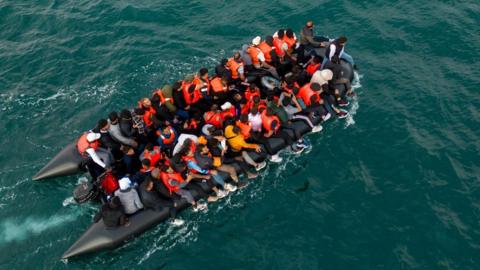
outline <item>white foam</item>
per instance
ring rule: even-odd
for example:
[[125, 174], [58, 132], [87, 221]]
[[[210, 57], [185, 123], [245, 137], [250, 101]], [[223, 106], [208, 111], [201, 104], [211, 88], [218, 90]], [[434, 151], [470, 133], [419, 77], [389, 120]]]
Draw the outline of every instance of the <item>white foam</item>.
[[21, 241], [26, 239], [33, 235], [37, 235], [45, 231], [59, 226], [67, 222], [73, 221], [76, 216], [72, 214], [70, 215], [55, 215], [47, 219], [43, 218], [39, 218], [29, 217], [23, 221], [18, 221], [14, 219], [9, 219], [3, 220], [0, 224], [0, 245], [5, 244], [16, 241]]

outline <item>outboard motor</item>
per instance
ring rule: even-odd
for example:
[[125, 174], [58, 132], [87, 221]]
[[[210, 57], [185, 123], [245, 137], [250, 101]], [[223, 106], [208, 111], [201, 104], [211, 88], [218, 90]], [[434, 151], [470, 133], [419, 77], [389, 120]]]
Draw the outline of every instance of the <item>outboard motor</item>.
[[96, 198], [99, 194], [98, 190], [92, 183], [88, 182], [83, 182], [77, 186], [74, 190], [73, 193], [73, 197], [76, 202], [80, 204], [87, 202]]

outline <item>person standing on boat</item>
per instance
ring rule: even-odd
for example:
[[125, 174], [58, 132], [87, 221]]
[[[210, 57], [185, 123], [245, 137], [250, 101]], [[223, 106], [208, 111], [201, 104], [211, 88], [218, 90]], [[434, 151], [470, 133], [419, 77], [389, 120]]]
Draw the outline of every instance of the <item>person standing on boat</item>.
[[356, 67], [353, 58], [348, 54], [345, 51], [345, 46], [347, 42], [347, 38], [344, 36], [342, 36], [337, 39], [333, 40], [326, 49], [325, 56], [322, 63], [321, 69], [323, 69], [326, 64], [328, 61], [332, 61], [332, 58], [335, 56], [346, 61], [351, 64], [355, 69]]

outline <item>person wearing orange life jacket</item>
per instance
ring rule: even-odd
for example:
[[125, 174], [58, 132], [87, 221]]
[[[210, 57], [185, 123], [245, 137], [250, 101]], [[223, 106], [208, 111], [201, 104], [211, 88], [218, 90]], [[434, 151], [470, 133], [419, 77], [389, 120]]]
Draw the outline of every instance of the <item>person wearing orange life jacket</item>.
[[314, 57], [311, 62], [307, 65], [306, 69], [307, 73], [311, 76], [318, 70], [320, 69], [322, 62], [322, 60], [320, 56], [314, 56]]
[[178, 140], [178, 134], [176, 130], [171, 126], [170, 125], [166, 125], [163, 127], [158, 129], [157, 133], [158, 137], [158, 139], [157, 140], [161, 148], [167, 155], [171, 157], [173, 149]]
[[190, 190], [191, 186], [190, 184], [193, 177], [189, 174], [185, 179], [181, 174], [177, 172], [170, 166], [161, 166], [159, 177], [164, 185], [168, 190], [170, 194], [170, 198], [173, 198], [173, 194], [175, 194], [186, 200], [189, 204], [193, 205], [194, 211], [202, 210], [207, 208], [206, 204], [199, 203], [194, 199], [193, 195]]
[[254, 96], [259, 96], [260, 98], [260, 90], [256, 84], [255, 83], [251, 83], [247, 88], [245, 91], [244, 95], [247, 102], [253, 99]]
[[149, 143], [145, 146], [145, 147], [144, 151], [141, 153], [139, 157], [140, 161], [142, 161], [145, 159], [149, 159], [151, 163], [151, 165], [155, 167], [162, 158], [162, 155], [161, 150], [159, 146], [154, 146], [153, 144]]
[[288, 51], [288, 44], [284, 41], [285, 31], [284, 29], [279, 29], [273, 36], [273, 42], [275, 49], [275, 51], [279, 58], [280, 62], [283, 62], [286, 55], [286, 54], [290, 53]]
[[273, 42], [274, 40], [272, 36], [266, 36], [265, 40], [259, 44], [258, 48], [261, 50], [265, 57], [265, 61], [270, 65], [276, 66], [278, 63], [278, 57], [275, 51], [274, 43]]
[[293, 30], [289, 28], [285, 32], [284, 40], [287, 44], [288, 45], [288, 49], [290, 52], [294, 50], [296, 46], [297, 39], [295, 34], [294, 34]]
[[156, 111], [154, 107], [153, 107], [150, 99], [148, 98], [142, 98], [139, 102], [139, 108], [143, 109], [144, 111], [143, 119], [146, 126], [148, 128], [152, 129], [154, 126], [154, 124], [158, 123], [159, 120], [156, 117]]
[[210, 108], [210, 111], [205, 112], [203, 117], [206, 124], [209, 124], [214, 126], [218, 128], [221, 128], [223, 124], [223, 117], [222, 112], [217, 104], [213, 104]]
[[201, 96], [201, 94], [200, 89], [195, 86], [197, 85], [193, 82], [194, 80], [194, 76], [188, 74], [182, 82], [182, 89], [184, 100], [187, 106], [188, 107], [184, 108], [188, 110], [190, 106], [196, 103], [200, 100]]
[[266, 62], [266, 59], [264, 53], [260, 50], [259, 46], [261, 42], [261, 38], [262, 37], [258, 36], [252, 40], [252, 44], [247, 50], [247, 51], [249, 55], [252, 60], [252, 64], [255, 69], [262, 69], [267, 71], [274, 77], [278, 79], [280, 79], [276, 69], [272, 66]]
[[[95, 178], [104, 172], [102, 171], [109, 168], [113, 161], [113, 157], [111, 153], [106, 149], [100, 147], [99, 139], [102, 135], [90, 131], [83, 134], [78, 140], [76, 146], [77, 149], [80, 154], [81, 155], [86, 158], [90, 158], [93, 163], [86, 163], [93, 178]], [[88, 166], [94, 163], [97, 166]], [[101, 169], [97, 168], [100, 167]]]
[[209, 78], [208, 69], [206, 68], [201, 68], [198, 73], [195, 77], [193, 81], [193, 82], [196, 86], [196, 88], [200, 91], [202, 98], [207, 98], [210, 94], [210, 82]]
[[240, 129], [241, 134], [243, 135], [244, 139], [248, 140], [251, 136], [252, 127], [250, 121], [249, 123], [248, 115], [246, 114], [241, 114], [239, 120], [236, 121], [236, 127], [237, 125]]
[[236, 81], [240, 80], [241, 81], [245, 81], [245, 75], [244, 64], [242, 60], [240, 52], [235, 52], [232, 58], [228, 59], [227, 66], [231, 73], [231, 77], [232, 81]]
[[226, 102], [220, 107], [222, 111], [222, 116], [223, 120], [230, 118], [235, 118], [236, 116], [236, 109], [230, 102]]
[[326, 107], [325, 109], [325, 105], [320, 95], [323, 90], [320, 84], [313, 82], [305, 84], [303, 87], [301, 87], [296, 97], [302, 100], [306, 107], [302, 112], [302, 114], [310, 115], [310, 118], [315, 117], [322, 117], [323, 121], [328, 120], [331, 116]]
[[260, 96], [255, 96], [243, 106], [241, 113], [244, 114], [248, 114], [255, 105], [260, 113], [267, 108], [267, 105], [265, 101], [260, 98]]
[[211, 93], [213, 97], [214, 102], [217, 103], [222, 103], [228, 98], [228, 94], [229, 90], [228, 83], [229, 78], [226, 76], [222, 76], [224, 77], [215, 77], [210, 81], [211, 89]]

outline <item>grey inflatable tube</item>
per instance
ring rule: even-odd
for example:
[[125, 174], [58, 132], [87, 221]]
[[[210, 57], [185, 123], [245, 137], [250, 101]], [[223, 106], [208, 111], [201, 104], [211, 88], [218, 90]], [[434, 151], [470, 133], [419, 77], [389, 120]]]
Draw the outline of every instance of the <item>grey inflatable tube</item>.
[[41, 180], [54, 177], [70, 175], [77, 174], [81, 169], [81, 165], [84, 159], [78, 152], [76, 148], [76, 143], [71, 143], [63, 149], [46, 165], [31, 179], [36, 180]]

